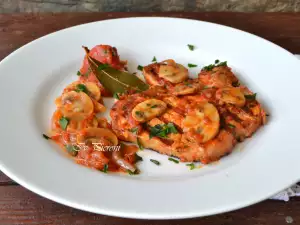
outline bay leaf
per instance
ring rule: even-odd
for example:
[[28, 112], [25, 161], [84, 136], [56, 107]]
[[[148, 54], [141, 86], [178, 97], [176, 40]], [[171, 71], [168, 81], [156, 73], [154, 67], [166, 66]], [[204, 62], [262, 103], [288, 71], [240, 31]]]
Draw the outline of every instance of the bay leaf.
[[89, 65], [91, 69], [105, 89], [106, 89], [112, 93], [122, 93], [133, 90], [134, 91], [139, 92], [147, 90], [149, 87], [148, 85], [136, 76], [127, 72], [117, 70], [113, 68], [106, 64], [101, 63], [95, 59], [89, 56], [89, 50], [87, 47], [83, 47], [86, 52], [87, 57]]

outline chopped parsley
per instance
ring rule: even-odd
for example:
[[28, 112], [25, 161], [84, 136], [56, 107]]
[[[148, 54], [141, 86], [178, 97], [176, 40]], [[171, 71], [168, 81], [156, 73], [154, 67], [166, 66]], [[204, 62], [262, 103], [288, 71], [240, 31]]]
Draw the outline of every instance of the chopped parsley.
[[136, 111], [135, 114], [139, 117], [143, 117], [144, 116], [144, 112], [138, 111]]
[[130, 175], [134, 175], [134, 172], [130, 171], [132, 170], [127, 170], [128, 174]]
[[189, 50], [193, 51], [195, 48], [195, 46], [190, 44], [186, 45], [188, 46]]
[[137, 140], [137, 144], [140, 150], [143, 150], [144, 148], [139, 139], [138, 137]]
[[211, 71], [213, 68], [221, 66], [227, 66], [227, 61], [221, 62], [217, 59], [214, 64], [211, 64], [202, 68], [202, 72], [203, 70], [207, 71]]
[[135, 128], [130, 129], [130, 133], [131, 132], [136, 134], [138, 132], [139, 128], [137, 127], [133, 127]]
[[195, 169], [195, 164], [193, 163], [189, 163], [191, 164], [186, 164], [186, 166], [190, 167], [190, 171], [191, 170]]
[[128, 174], [131, 175], [137, 175], [139, 172], [140, 171], [136, 169], [133, 173], [131, 170], [127, 170]]
[[114, 93], [113, 95], [113, 99], [114, 98], [119, 100], [120, 99], [118, 93]]
[[139, 65], [138, 65], [137, 69], [141, 71], [143, 70], [143, 66]]
[[51, 139], [50, 137], [45, 134], [43, 134], [43, 136], [46, 140]]
[[149, 108], [157, 108], [157, 105], [153, 105]]
[[109, 65], [107, 64], [101, 64], [98, 66], [98, 70], [103, 70], [109, 67]]
[[65, 117], [61, 117], [59, 121], [59, 123], [62, 129], [65, 130], [66, 130], [67, 127], [69, 122], [69, 119]]
[[229, 127], [231, 128], [235, 128], [235, 125], [229, 123], [228, 126]]
[[151, 162], [157, 165], [160, 165], [160, 162], [156, 160], [152, 159], [150, 159]]
[[168, 134], [175, 133], [175, 134], [179, 132], [177, 130], [173, 123], [169, 123], [167, 124], [158, 124], [153, 127], [150, 127], [150, 138], [157, 136], [156, 137], [166, 138]]
[[135, 153], [135, 163], [139, 161], [143, 161], [143, 158], [139, 156], [139, 155]]
[[173, 158], [170, 158], [169, 156], [168, 160], [173, 162], [177, 164], [179, 163], [179, 161]]
[[188, 67], [191, 68], [197, 67], [199, 65], [188, 63]]
[[84, 74], [80, 72], [82, 71], [77, 71], [77, 76], [83, 76], [88, 77], [89, 73], [91, 72], [91, 68], [88, 68], [87, 72]]
[[245, 95], [245, 98], [249, 100], [255, 100], [256, 98], [257, 93], [255, 93], [251, 95]]
[[105, 164], [102, 170], [101, 171], [105, 173], [107, 173], [108, 169], [108, 164]]
[[78, 92], [83, 92], [87, 94], [88, 94], [88, 90], [86, 86], [83, 84], [77, 84], [76, 87], [75, 91]]
[[223, 61], [225, 62], [221, 62], [216, 66], [227, 66], [227, 61]]
[[152, 60], [152, 62], [156, 62], [157, 60], [155, 56], [154, 56]]
[[70, 155], [75, 156], [77, 155], [79, 150], [80, 150], [78, 146], [69, 144], [67, 145], [65, 145], [65, 147], [67, 151]]
[[210, 71], [216, 66], [214, 64], [210, 64], [210, 65], [203, 67], [202, 70], [209, 71]]

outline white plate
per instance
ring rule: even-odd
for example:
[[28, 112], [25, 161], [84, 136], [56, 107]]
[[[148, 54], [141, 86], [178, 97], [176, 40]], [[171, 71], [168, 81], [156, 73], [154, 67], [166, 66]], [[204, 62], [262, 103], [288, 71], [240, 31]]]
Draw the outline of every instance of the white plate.
[[[69, 28], [43, 37], [19, 49], [4, 59], [0, 64], [1, 136], [0, 169], [23, 186], [45, 197], [66, 205], [92, 212], [123, 217], [158, 219], [195, 217], [219, 213], [247, 206], [267, 198], [299, 180], [300, 174], [298, 132], [300, 123], [298, 91], [300, 70], [298, 60], [289, 52], [259, 37], [234, 29], [210, 23], [183, 19], [161, 18], [131, 18], [102, 21]], [[50, 117], [54, 109], [54, 98], [60, 94], [64, 86], [77, 79], [76, 72], [80, 68], [84, 53], [82, 45], [91, 47], [101, 43], [106, 43], [117, 47], [122, 59], [129, 60], [129, 69], [134, 73], [138, 64], [143, 65], [150, 63], [154, 55], [158, 60], [172, 58], [183, 64], [194, 63], [200, 65], [190, 72], [195, 76], [202, 66], [212, 63], [215, 59], [226, 60], [243, 81], [256, 93], [271, 115], [268, 124], [259, 130], [256, 134], [241, 145], [237, 146], [233, 154], [223, 158], [220, 162], [203, 168], [191, 171], [184, 164], [178, 165], [168, 161], [166, 157], [150, 151], [143, 151], [144, 162], [140, 166], [142, 172], [141, 176], [125, 176], [105, 174], [76, 164], [62, 153], [54, 144], [42, 138], [42, 134], [49, 129]], [[149, 161], [150, 157], [162, 161], [160, 168]], [[196, 51], [190, 51], [187, 47], [188, 43], [196, 46]]]

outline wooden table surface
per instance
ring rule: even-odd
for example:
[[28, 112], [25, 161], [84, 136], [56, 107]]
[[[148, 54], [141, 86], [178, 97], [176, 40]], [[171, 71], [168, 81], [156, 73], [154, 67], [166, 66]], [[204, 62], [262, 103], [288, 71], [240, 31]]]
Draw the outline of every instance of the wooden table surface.
[[[203, 218], [198, 218], [186, 220], [162, 221], [142, 220], [126, 219], [100, 215], [85, 212], [61, 205], [52, 201], [39, 196], [31, 192], [19, 185], [2, 173], [0, 171], [0, 225], [7, 224], [7, 225], [20, 224], [97, 224], [104, 225], [108, 224], [121, 225], [119, 224], [142, 225], [196, 224], [223, 225], [253, 225], [257, 224], [261, 225], [268, 224], [277, 225], [282, 224], [286, 224], [286, 217], [293, 217], [293, 224], [300, 224], [300, 197], [296, 197], [287, 202], [268, 200], [249, 207], [232, 212]], [[300, 53], [300, 13], [253, 13], [249, 14], [241, 13], [76, 13], [44, 14], [0, 14], [0, 60], [16, 49], [29, 42], [37, 38], [52, 32], [68, 27], [89, 22], [114, 18], [140, 16], [169, 16], [195, 19], [213, 22], [230, 26], [258, 35], [271, 41], [279, 45], [293, 53]]]

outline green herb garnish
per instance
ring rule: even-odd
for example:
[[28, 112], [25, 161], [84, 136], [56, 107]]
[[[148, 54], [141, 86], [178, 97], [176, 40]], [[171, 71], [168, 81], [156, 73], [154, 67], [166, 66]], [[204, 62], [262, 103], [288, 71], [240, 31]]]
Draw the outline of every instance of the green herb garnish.
[[143, 161], [143, 158], [141, 157], [136, 153], [135, 154], [135, 163], [139, 161]]
[[210, 64], [210, 65], [203, 67], [202, 70], [209, 71], [210, 71], [216, 66], [214, 64]]
[[102, 170], [99, 170], [102, 172], [107, 173], [108, 169], [108, 164], [105, 164]]
[[149, 108], [157, 108], [157, 105], [153, 105]]
[[144, 112], [138, 111], [136, 111], [135, 114], [140, 117], [143, 117], [144, 116]]
[[136, 134], [137, 133], [139, 128], [137, 127], [133, 127], [135, 128], [130, 129], [130, 133], [131, 132]]
[[83, 84], [77, 84], [76, 87], [75, 91], [78, 92], [83, 92], [87, 94], [88, 94], [88, 90], [86, 86]]
[[191, 68], [197, 67], [197, 65], [195, 64], [188, 63], [188, 67]]
[[156, 62], [157, 60], [155, 56], [154, 56], [152, 60], [152, 62]]
[[50, 137], [45, 134], [43, 134], [43, 136], [46, 140], [51, 139]]
[[193, 163], [189, 163], [191, 164], [187, 164], [185, 165], [190, 167], [190, 171], [191, 170], [195, 169], [195, 164]]
[[143, 70], [143, 66], [139, 65], [138, 65], [137, 69], [141, 71]]
[[195, 47], [194, 45], [189, 44], [187, 45], [189, 49], [189, 50], [193, 51]]
[[118, 93], [114, 93], [113, 95], [113, 99], [114, 98], [119, 100], [119, 96]]
[[229, 127], [231, 128], [235, 128], [235, 125], [229, 123], [228, 126]]
[[221, 62], [216, 66], [227, 66], [227, 61], [223, 61], [225, 62]]
[[62, 129], [65, 130], [66, 130], [67, 127], [69, 122], [69, 119], [65, 117], [61, 117], [59, 121], [59, 123]]
[[173, 162], [177, 164], [179, 163], [179, 161], [173, 158], [170, 158], [169, 156], [168, 160]]
[[255, 93], [251, 95], [245, 95], [245, 98], [249, 100], [255, 100], [256, 98], [257, 93]]
[[227, 61], [221, 62], [219, 60], [215, 60], [215, 64], [211, 64], [202, 68], [202, 72], [203, 70], [207, 71], [211, 71], [213, 68], [221, 66], [227, 66]]
[[98, 70], [103, 70], [110, 67], [109, 66], [108, 64], [107, 64], [102, 64], [98, 65]]
[[167, 137], [168, 134], [175, 133], [175, 134], [179, 132], [177, 130], [173, 123], [169, 123], [167, 124], [158, 124], [153, 127], [150, 127], [150, 138], [154, 137], [154, 136], [163, 138]]
[[77, 75], [79, 76], [83, 76], [82, 75], [80, 71], [77, 71]]
[[131, 175], [136, 175], [140, 172], [139, 171], [137, 168], [133, 173], [131, 170], [127, 170], [128, 174]]
[[138, 137], [137, 140], [137, 144], [140, 150], [143, 150], [144, 148], [139, 139]]
[[78, 152], [80, 149], [78, 146], [69, 144], [67, 145], [65, 145], [65, 147], [67, 151], [70, 155], [75, 156], [79, 153]]
[[152, 159], [150, 159], [151, 162], [157, 165], [160, 165], [160, 162], [156, 160]]
[[130, 175], [134, 175], [134, 172], [133, 172], [129, 170], [127, 170], [128, 174]]

